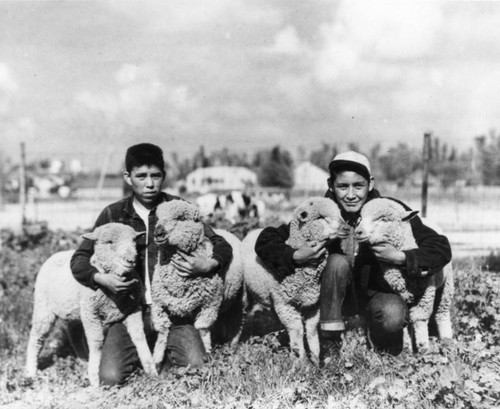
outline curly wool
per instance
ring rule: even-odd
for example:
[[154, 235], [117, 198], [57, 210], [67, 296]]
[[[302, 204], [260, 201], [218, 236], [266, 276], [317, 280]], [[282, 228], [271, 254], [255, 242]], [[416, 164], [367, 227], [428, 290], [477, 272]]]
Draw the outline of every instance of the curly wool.
[[[428, 322], [433, 312], [435, 312], [440, 338], [452, 338], [450, 311], [453, 297], [453, 275], [451, 263], [446, 266], [440, 271], [430, 276], [417, 278], [405, 276], [400, 268], [381, 262], [382, 276], [380, 285], [388, 284], [393, 291], [401, 296], [404, 301], [409, 305], [410, 320], [415, 334], [415, 342], [418, 349], [425, 349], [429, 347]], [[365, 239], [372, 245], [386, 243], [401, 251], [417, 248], [409, 220], [417, 213], [405, 210], [400, 204], [392, 200], [383, 198], [377, 198], [366, 203], [362, 209], [360, 222], [356, 228], [357, 235]], [[444, 285], [443, 293], [439, 303], [435, 306], [436, 290]], [[409, 334], [405, 333], [405, 346], [409, 348], [412, 344]]]
[[155, 229], [155, 239], [159, 247], [159, 256], [152, 280], [152, 312], [153, 324], [159, 333], [158, 339], [155, 346], [154, 357], [157, 364], [162, 362], [164, 355], [169, 329], [172, 324], [172, 317], [193, 318], [195, 328], [199, 329], [207, 352], [211, 351], [210, 329], [215, 322], [223, 299], [223, 281], [217, 274], [194, 277], [183, 277], [171, 262], [174, 258], [179, 257], [179, 251], [190, 256], [201, 256], [209, 259], [212, 255], [213, 247], [209, 240], [205, 238], [203, 225], [199, 218], [199, 212], [196, 206], [183, 200], [173, 200], [159, 205], [157, 209], [158, 220]]
[[[294, 273], [285, 277], [281, 282], [277, 281], [255, 252], [255, 243], [262, 229], [251, 231], [242, 242], [245, 287], [249, 294], [256, 302], [265, 306], [274, 308], [280, 320], [287, 329], [290, 335], [292, 352], [297, 352], [300, 357], [305, 356], [305, 349], [303, 343], [303, 324], [306, 326], [311, 357], [316, 364], [319, 362], [319, 339], [317, 333], [317, 326], [319, 322], [319, 302], [321, 274], [326, 264], [327, 255], [323, 258], [318, 266], [314, 267], [309, 266], [297, 267]], [[294, 211], [290, 225], [290, 235], [286, 243], [296, 250], [306, 243], [314, 244], [319, 241], [337, 235], [342, 223], [340, 211], [335, 203], [329, 199], [320, 197], [314, 197], [303, 202]]]

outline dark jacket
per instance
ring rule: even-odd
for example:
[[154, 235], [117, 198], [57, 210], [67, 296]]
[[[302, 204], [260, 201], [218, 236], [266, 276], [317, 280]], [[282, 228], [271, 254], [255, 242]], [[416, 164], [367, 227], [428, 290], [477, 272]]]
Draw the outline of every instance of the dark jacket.
[[[116, 222], [125, 224], [130, 226], [139, 232], [145, 232], [146, 228], [144, 222], [136, 212], [133, 206], [133, 194], [108, 206], [101, 213], [95, 223], [94, 228], [110, 222]], [[98, 289], [97, 285], [94, 281], [94, 275], [98, 272], [90, 263], [90, 258], [93, 253], [93, 242], [89, 240], [84, 239], [72, 257], [71, 262], [71, 269], [76, 280], [83, 285], [93, 289]], [[136, 265], [136, 269], [143, 281], [145, 276], [144, 271], [144, 263], [146, 250], [148, 255], [148, 269], [151, 279], [154, 272], [154, 267], [157, 260], [157, 247], [154, 241], [154, 230], [157, 220], [155, 210], [149, 214], [148, 244], [146, 247], [146, 238], [144, 234], [137, 239], [137, 245], [138, 253]], [[220, 267], [216, 272], [223, 277], [232, 258], [232, 249], [225, 239], [217, 235], [210, 226], [204, 225], [205, 231], [205, 236], [213, 243], [213, 258], [219, 263]], [[161, 203], [180, 198], [166, 193], [162, 193], [161, 198]]]
[[[406, 268], [409, 274], [416, 277], [421, 276], [422, 271], [427, 271], [432, 274], [441, 269], [451, 260], [451, 249], [448, 239], [423, 224], [419, 217], [414, 217], [410, 222], [418, 248], [405, 251], [406, 257]], [[295, 250], [285, 243], [289, 236], [289, 225], [284, 224], [276, 228], [270, 227], [264, 229], [258, 237], [255, 248], [257, 254], [271, 270], [279, 280], [294, 272], [295, 267], [292, 256]], [[363, 267], [367, 265], [376, 270], [381, 269], [378, 262], [366, 243], [361, 243], [355, 254], [357, 245], [354, 241], [354, 235], [350, 236], [351, 243], [337, 239], [331, 241], [327, 245], [330, 253], [346, 254], [353, 259], [353, 274], [355, 278]], [[359, 216], [349, 218], [347, 214], [341, 214], [354, 231]], [[369, 192], [367, 201], [381, 197], [378, 191], [374, 189]], [[373, 288], [377, 286], [374, 280], [370, 279], [369, 287]], [[336, 201], [332, 193], [328, 191], [325, 196]], [[407, 210], [411, 210], [407, 205], [395, 199], [389, 198], [403, 205]], [[375, 275], [370, 273], [371, 278]]]

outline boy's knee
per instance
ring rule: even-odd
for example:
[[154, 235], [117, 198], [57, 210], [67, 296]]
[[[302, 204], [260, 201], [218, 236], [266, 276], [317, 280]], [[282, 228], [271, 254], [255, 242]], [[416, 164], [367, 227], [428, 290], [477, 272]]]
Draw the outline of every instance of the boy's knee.
[[370, 303], [369, 308], [371, 324], [377, 327], [384, 333], [391, 334], [399, 333], [408, 323], [408, 309], [400, 297], [394, 294], [383, 294], [377, 299]]
[[340, 282], [347, 284], [350, 280], [351, 274], [351, 267], [349, 262], [347, 256], [340, 254], [332, 254], [328, 256], [326, 265], [322, 274], [324, 280]]
[[206, 361], [206, 352], [198, 330], [193, 325], [179, 325], [171, 327], [168, 339], [167, 352], [168, 364], [175, 366], [202, 366]]
[[131, 374], [131, 371], [124, 371], [123, 369], [116, 366], [107, 365], [106, 367], [101, 367], [99, 376], [101, 384], [107, 386], [114, 386], [123, 385]]

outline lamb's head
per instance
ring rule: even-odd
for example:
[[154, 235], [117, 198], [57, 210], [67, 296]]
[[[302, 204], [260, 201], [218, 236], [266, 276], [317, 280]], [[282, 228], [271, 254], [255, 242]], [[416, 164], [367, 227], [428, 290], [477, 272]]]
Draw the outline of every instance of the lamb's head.
[[98, 227], [92, 232], [84, 234], [83, 237], [94, 242], [94, 253], [91, 259], [92, 264], [102, 272], [116, 274], [121, 276], [125, 275], [135, 267], [137, 252], [136, 239], [146, 232], [137, 232], [131, 227], [127, 225], [119, 223], [109, 223]]
[[[303, 202], [295, 209], [290, 225], [290, 237], [295, 245], [300, 245], [307, 241], [311, 242], [337, 238], [348, 234], [348, 227], [342, 219], [338, 206], [330, 199], [322, 197], [313, 197]], [[295, 246], [291, 243], [292, 247]]]
[[409, 221], [417, 215], [418, 211], [408, 211], [400, 204], [394, 200], [382, 198], [378, 198], [367, 202], [362, 208], [359, 221], [355, 231], [356, 239], [361, 242], [365, 241], [371, 245], [375, 245], [385, 243], [390, 244], [400, 249], [408, 239], [412, 237], [411, 228]]
[[200, 218], [199, 208], [195, 205], [183, 200], [172, 200], [158, 205], [156, 212], [158, 220], [155, 227], [154, 238], [156, 244], [160, 246], [165, 245], [175, 247], [185, 252], [190, 252], [199, 245], [199, 243], [203, 240], [204, 228]]

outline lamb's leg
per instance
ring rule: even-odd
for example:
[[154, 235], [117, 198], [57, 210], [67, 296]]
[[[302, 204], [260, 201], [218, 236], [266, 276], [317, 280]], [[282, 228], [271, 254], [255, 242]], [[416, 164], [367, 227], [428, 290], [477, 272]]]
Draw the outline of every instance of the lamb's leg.
[[431, 317], [434, 305], [435, 294], [436, 290], [434, 282], [431, 280], [424, 293], [418, 301], [417, 304], [410, 308], [409, 312], [410, 316], [410, 321], [413, 326], [415, 337], [416, 348], [420, 351], [429, 348], [429, 341], [428, 326], [430, 317]]
[[281, 302], [278, 300], [274, 300], [274, 305], [276, 313], [283, 324], [289, 333], [291, 352], [292, 357], [298, 356], [300, 358], [305, 358], [305, 349], [303, 341], [304, 332], [301, 314], [294, 308], [288, 304]]
[[242, 291], [241, 300], [241, 307], [239, 307], [241, 310], [241, 319], [239, 323], [238, 329], [236, 333], [230, 341], [230, 345], [233, 347], [238, 344], [241, 337], [246, 320], [247, 316], [249, 302], [248, 297], [247, 291], [244, 284], [243, 285], [241, 291]]
[[[435, 317], [436, 322], [440, 339], [442, 340], [447, 339], [453, 339], [453, 333], [451, 317], [451, 310], [453, 298], [454, 289], [453, 284], [453, 279], [452, 274], [445, 274], [446, 279], [440, 301], [438, 305], [437, 305]], [[450, 268], [450, 273], [451, 271], [451, 265]]]
[[89, 351], [88, 372], [88, 376], [91, 386], [95, 387], [99, 386], [99, 369], [101, 360], [102, 350], [104, 342], [104, 324], [95, 316], [91, 317], [86, 314], [82, 314], [82, 321], [87, 339]]
[[165, 352], [167, 347], [167, 343], [169, 331], [171, 324], [171, 322], [166, 312], [162, 311], [161, 307], [154, 303], [153, 302], [151, 310], [151, 317], [153, 325], [158, 334], [154, 349], [153, 356], [154, 361], [158, 370], [159, 370], [163, 362]]
[[39, 355], [47, 336], [55, 323], [56, 317], [53, 313], [44, 313], [41, 308], [35, 305], [32, 322], [32, 327], [30, 332], [27, 350], [27, 355], [25, 372], [27, 377], [31, 378], [36, 376]]
[[390, 268], [384, 272], [384, 279], [397, 294], [408, 304], [412, 303], [414, 300], [414, 295], [408, 290], [406, 282], [400, 270], [395, 268]]
[[142, 318], [142, 313], [140, 310], [128, 316], [124, 321], [124, 323], [131, 338], [136, 348], [143, 368], [146, 373], [151, 376], [156, 376], [158, 375], [152, 355], [149, 349], [144, 331], [144, 326]]
[[194, 327], [199, 330], [203, 344], [207, 353], [210, 353], [212, 349], [211, 340], [211, 334], [210, 329], [217, 319], [218, 309], [221, 303], [217, 303], [206, 308], [202, 309], [197, 316], [194, 323]]
[[403, 350], [408, 351], [412, 351], [412, 341], [409, 326], [406, 326], [403, 330]]
[[311, 356], [311, 360], [315, 366], [319, 366], [320, 360], [319, 361], [320, 351], [320, 344], [318, 332], [318, 326], [320, 317], [319, 314], [319, 308], [315, 308], [311, 311], [305, 317], [305, 326], [307, 339]]

